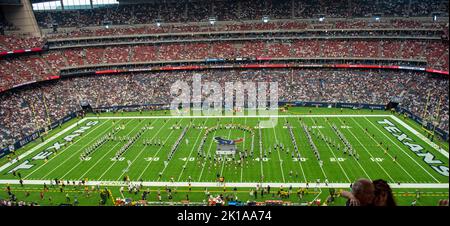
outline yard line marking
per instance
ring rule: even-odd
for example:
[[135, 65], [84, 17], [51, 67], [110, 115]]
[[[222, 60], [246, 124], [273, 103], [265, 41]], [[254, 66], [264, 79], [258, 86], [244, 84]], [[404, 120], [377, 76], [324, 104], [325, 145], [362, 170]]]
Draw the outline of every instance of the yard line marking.
[[[348, 176], [346, 172], [343, 168], [339, 161], [336, 161], [344, 174], [349, 182], [351, 182], [351, 181]], [[328, 143], [325, 142], [326, 145], [330, 151], [333, 155], [336, 160], [337, 160], [337, 158], [330, 146], [329, 147]], [[315, 120], [312, 120], [314, 125], [317, 126], [317, 123], [316, 125]], [[318, 133], [322, 135], [323, 135], [320, 131], [319, 129], [318, 132]]]
[[[205, 167], [208, 161], [208, 159], [210, 151], [211, 148], [213, 143], [212, 142], [214, 141], [211, 141], [211, 142], [208, 148], [208, 152], [207, 152], [205, 161], [202, 167], [201, 173], [200, 173], [198, 181], [200, 181], [201, 178]], [[215, 130], [212, 137], [214, 138], [216, 134], [217, 130]], [[217, 127], [219, 124], [220, 123], [217, 123]]]
[[[226, 157], [223, 158], [223, 163], [221, 168], [221, 172], [220, 175], [223, 176], [223, 173], [225, 162], [228, 160], [224, 158]], [[227, 137], [228, 141], [230, 139], [231, 131], [231, 129], [230, 129]], [[232, 118], [232, 120], [231, 124], [233, 124], [234, 118]]]
[[263, 146], [262, 139], [262, 131], [260, 127], [259, 126], [258, 124], [258, 133], [259, 137], [258, 135], [259, 140], [258, 141], [260, 152], [260, 164], [261, 176], [260, 181], [263, 182], [264, 180], [263, 162], [262, 160], [263, 156], [262, 154], [263, 150], [261, 149], [263, 149], [262, 144]]
[[[359, 160], [355, 159], [355, 157], [354, 156], [350, 157], [353, 158], [357, 163], [366, 175], [368, 179], [372, 180], [371, 178], [363, 167], [360, 163]], [[339, 141], [337, 142], [340, 142], [344, 144], [345, 145], [342, 140], [338, 139]], [[331, 128], [331, 125], [328, 121], [327, 123]], [[335, 131], [333, 129], [333, 133], [337, 135]], [[342, 132], [338, 131], [343, 134], [342, 135], [343, 136], [345, 137]], [[338, 119], [340, 120], [339, 117]], [[341, 120], [340, 122], [342, 123]], [[353, 136], [353, 133], [352, 134]]]
[[[153, 156], [153, 158], [152, 158], [138, 177], [140, 179], [142, 179], [142, 175], [143, 176], [145, 172], [153, 161], [153, 160], [158, 154], [162, 149], [163, 147], [161, 146], [158, 150]], [[173, 134], [174, 130], [172, 130], [167, 137], [164, 142], [164, 144], [167, 143], [167, 142], [171, 136]], [[168, 122], [167, 120], [166, 123]], [[158, 132], [159, 134], [159, 131]]]
[[449, 153], [443, 149], [438, 146], [438, 145], [431, 141], [426, 137], [424, 135], [417, 131], [413, 128], [394, 115], [391, 115], [391, 118], [395, 121], [397, 122], [412, 133], [423, 141], [428, 144], [443, 155], [447, 158], [449, 158]]
[[[328, 179], [328, 177], [323, 168], [323, 166], [320, 166], [319, 162], [317, 161], [313, 161], [315, 162], [319, 165], [319, 169], [320, 168], [322, 172], [324, 177], [326, 178], [324, 179]], [[300, 128], [302, 127], [302, 126], [298, 120], [294, 120], [299, 124]], [[306, 183], [308, 182], [305, 176], [305, 183]], [[300, 139], [300, 134], [299, 137]]]
[[[417, 182], [415, 178], [399, 163], [397, 163], [402, 170], [415, 182]], [[378, 143], [373, 137], [369, 135], [357, 121], [353, 119], [353, 121], [357, 124], [358, 128], [359, 126], [368, 136], [369, 137], [376, 143]], [[388, 154], [390, 158], [393, 158], [392, 155], [390, 155], [387, 151], [386, 154]], [[384, 150], [384, 149], [382, 146], [381, 148]]]
[[[98, 179], [99, 180], [118, 162], [119, 161], [114, 161], [103, 173]], [[118, 145], [116, 144], [113, 148], [104, 155], [94, 164], [94, 166], [96, 165], [106, 156]], [[142, 128], [143, 127], [138, 127], [145, 121], [142, 121], [125, 136], [128, 136], [134, 131], [138, 128]], [[85, 172], [85, 174], [93, 168], [94, 167], [90, 167], [92, 168]], [[79, 178], [82, 179], [82, 177]], [[120, 144], [119, 142], [118, 144]]]
[[315, 196], [312, 202], [316, 201], [318, 197], [322, 194], [322, 189], [319, 187], [318, 187], [320, 192], [316, 195], [318, 196]]
[[[187, 187], [189, 184], [186, 182], [176, 182], [172, 183], [167, 181], [162, 181], [158, 182], [154, 181], [146, 181], [142, 182], [138, 181], [132, 181], [128, 183], [119, 181], [86, 181], [86, 186], [97, 186], [95, 185], [104, 186], [126, 186], [130, 183], [134, 184], [138, 184], [142, 183], [143, 186], [154, 187], [174, 186], [179, 187]], [[228, 187], [243, 187], [248, 188], [255, 187], [258, 185], [264, 187], [270, 186], [274, 188], [281, 187], [288, 187], [292, 184], [292, 187], [306, 187], [306, 183], [262, 183], [258, 182], [252, 183], [237, 183], [229, 182], [225, 184]], [[402, 184], [394, 183], [390, 183], [390, 188], [416, 188], [420, 189], [433, 188], [437, 188], [448, 189], [450, 183], [400, 183]], [[323, 183], [319, 183], [321, 184], [310, 185], [310, 188], [331, 188], [329, 187], [338, 188], [349, 188], [350, 183], [329, 183], [327, 186]], [[216, 187], [223, 188], [223, 185], [219, 185], [214, 182], [192, 182], [190, 187]], [[42, 185], [49, 182], [48, 180], [23, 180], [24, 185]], [[19, 180], [15, 179], [10, 179], [6, 180], [0, 180], [0, 184], [5, 184], [16, 185], [20, 184]]]
[[[371, 158], [375, 158], [374, 157], [370, 152], [357, 137], [349, 128], [348, 130], [350, 133], [357, 141], [362, 147], [370, 156]], [[381, 165], [378, 161], [375, 161], [375, 162], [386, 174], [391, 180], [392, 182], [396, 182], [395, 181], [391, 176]], [[338, 118], [341, 123], [341, 125], [345, 125], [340, 118]]]
[[[51, 158], [45, 163], [44, 163], [38, 167], [29, 174], [24, 177], [24, 179], [28, 178], [30, 176], [54, 159], [70, 148], [70, 147], [74, 145], [80, 141], [83, 140], [81, 136], [80, 139], [78, 139], [73, 143], [67, 146], [65, 149], [60, 151], [57, 155]], [[66, 162], [69, 161], [67, 160], [73, 156], [73, 154], [68, 158], [63, 162], [64, 163], [58, 165], [45, 175], [44, 174], [44, 178], [49, 174], [58, 168]], [[88, 136], [91, 133], [95, 131], [107, 122], [110, 120], [108, 120], [102, 123], [103, 124], [98, 125], [98, 127], [90, 131], [83, 136], [84, 137]], [[84, 149], [86, 147], [94, 141], [92, 141], [90, 142], [83, 146]], [[102, 135], [104, 133], [100, 133], [100, 135], [96, 136], [95, 135], [94, 142], [95, 140], [95, 139]], [[110, 128], [109, 126], [108, 130]]]
[[[187, 158], [185, 164], [184, 162], [183, 167], [179, 176], [178, 179], [179, 180], [181, 179], [182, 175], [183, 174], [186, 167], [189, 162], [189, 159], [192, 154], [193, 150], [194, 151], [196, 144], [197, 146], [198, 141], [201, 136], [202, 133], [204, 129], [205, 126], [206, 128], [206, 124], [207, 120], [203, 123], [202, 128], [198, 136], [197, 137], [195, 142]], [[164, 172], [164, 171], [168, 165], [169, 163], [165, 166], [165, 167], [162, 172]]]
[[[157, 131], [152, 137], [152, 140], [158, 135], [162, 128], [166, 125], [169, 120], [167, 120]], [[130, 167], [138, 158], [145, 150], [147, 148], [143, 147], [141, 151], [139, 153], [133, 160], [129, 166]], [[164, 144], [166, 143], [170, 136], [173, 132], [175, 130], [172, 130], [164, 142]], [[123, 172], [118, 178], [117, 180], [121, 180], [119, 179], [122, 178], [126, 172]], [[156, 156], [162, 148], [163, 146], [161, 145], [155, 155]], [[150, 126], [152, 126], [154, 122], [158, 121], [156, 120], [151, 122]], [[138, 143], [137, 142], [142, 139], [139, 139], [134, 142]], [[152, 130], [150, 130], [145, 131], [148, 132]], [[150, 164], [152, 160], [151, 160], [149, 164]], [[140, 178], [140, 177], [141, 176], [137, 177]], [[140, 137], [143, 138], [145, 137]]]
[[428, 171], [413, 158], [401, 147], [396, 143], [388, 136], [385, 133], [385, 132], [380, 129], [369, 120], [366, 118], [365, 118], [369, 123], [379, 131], [387, 138], [397, 147], [412, 160], [421, 168], [430, 176], [437, 182], [439, 182], [439, 180], [438, 180]]
[[[301, 161], [299, 158], [298, 162], [302, 172], [305, 182], [307, 182], [306, 176], [301, 163]], [[292, 129], [293, 139], [296, 139], [295, 134], [293, 129]], [[300, 153], [300, 149], [297, 144], [298, 154], [299, 152], [300, 156], [301, 158], [302, 156]], [[291, 139], [291, 142], [293, 145], [292, 141]], [[286, 122], [290, 123], [287, 121], [286, 121]], [[291, 127], [293, 128], [295, 127]]]
[[[241, 168], [240, 182], [244, 181], [243, 180], [243, 171], [244, 159], [242, 159]], [[244, 135], [243, 136], [244, 140], [242, 150], [245, 151], [245, 137], [246, 131], [244, 131]], [[244, 126], [246, 126], [247, 118], [245, 118], [244, 122]], [[252, 141], [253, 143], [253, 138]]]
[[[282, 162], [280, 154], [280, 150], [279, 147], [277, 151], [276, 149], [279, 159], [279, 163], [282, 174], [283, 183], [285, 183], [285, 178], [283, 168], [283, 160]], [[279, 142], [276, 134], [275, 128], [274, 130], [275, 124], [274, 126], [273, 121], [274, 120], [270, 119], [271, 121], [272, 129], [275, 136], [275, 140], [278, 146]]]
[[[29, 150], [25, 152], [19, 156], [18, 155], [19, 159], [22, 159], [39, 149], [43, 146], [47, 145], [50, 142], [54, 140], [60, 136], [64, 134], [75, 127], [87, 120], [87, 118], [84, 118], [79, 121], [73, 124], [59, 132], [43, 142], [37, 145]], [[1, 166], [0, 167], [0, 172], [14, 164], [15, 162], [9, 162], [5, 164]]]
[[[83, 162], [81, 159], [77, 164], [64, 174], [61, 178], [64, 178], [66, 176]], [[113, 127], [115, 125], [111, 125], [108, 129], [103, 132], [103, 133], [96, 137], [97, 138], [107, 133], [109, 129]], [[83, 150], [84, 146], [83, 148], [81, 148], [69, 157], [67, 160], [71, 158], [76, 154]], [[86, 170], [85, 174], [84, 174], [79, 178], [82, 179], [84, 175], [85, 177], [85, 175], [87, 171]], [[131, 120], [127, 122], [127, 125], [130, 121], [131, 122]], [[114, 147], [118, 145], [116, 143], [116, 145]], [[92, 141], [95, 142], [95, 141], [96, 140]]]

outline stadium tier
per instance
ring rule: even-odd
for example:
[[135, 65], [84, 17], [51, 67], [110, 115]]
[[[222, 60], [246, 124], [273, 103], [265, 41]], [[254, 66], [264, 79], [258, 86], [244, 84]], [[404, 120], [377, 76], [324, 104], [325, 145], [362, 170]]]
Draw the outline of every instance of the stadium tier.
[[[432, 115], [440, 119], [439, 127], [448, 133], [448, 95], [446, 91], [449, 87], [448, 79], [437, 76], [431, 76], [422, 72], [410, 72], [363, 70], [339, 70], [325, 69], [305, 70], [273, 69], [251, 70], [218, 70], [201, 71], [205, 81], [215, 81], [223, 85], [227, 82], [244, 82], [273, 81], [279, 83], [279, 91], [280, 101], [308, 101], [338, 103], [362, 103], [383, 105], [389, 102], [392, 97], [398, 97], [402, 99], [401, 106], [419, 116]], [[14, 140], [18, 140], [32, 134], [36, 128], [44, 127], [47, 123], [56, 121], [73, 112], [81, 110], [80, 102], [84, 101], [89, 103], [95, 108], [116, 106], [161, 104], [168, 105], [171, 99], [170, 90], [172, 84], [181, 78], [187, 81], [197, 72], [139, 73], [69, 78], [40, 84], [36, 87], [26, 87], [13, 91], [5, 92], [0, 100], [2, 110], [3, 144], [7, 144]], [[16, 120], [9, 120], [14, 116]]]
[[[0, 2], [0, 152], [0, 185], [7, 184], [7, 197], [0, 195], [0, 205], [56, 205], [49, 195], [56, 197], [56, 203], [98, 205], [98, 199], [90, 199], [92, 193], [101, 195], [101, 205], [163, 205], [170, 203], [197, 205], [326, 205], [352, 205], [357, 198], [344, 191], [350, 184], [366, 183], [359, 178], [367, 178], [372, 186], [392, 186], [398, 205], [436, 205], [441, 199], [448, 200], [449, 146], [449, 39], [448, 0], [338, 0], [330, 1], [300, 0], [128, 1], [62, 1], [20, 0], [20, 7], [34, 11], [32, 15], [11, 12]], [[259, 95], [267, 84], [276, 84], [276, 90], [270, 89], [268, 96], [276, 95], [276, 101]], [[257, 101], [239, 106], [240, 98], [249, 99]], [[197, 75], [201, 78], [200, 92], [195, 89]], [[220, 106], [221, 110], [210, 110], [211, 106]], [[263, 114], [251, 115], [255, 109]], [[236, 84], [235, 91], [226, 88]], [[180, 189], [178, 194], [171, 189]], [[364, 205], [362, 198], [357, 203]]]

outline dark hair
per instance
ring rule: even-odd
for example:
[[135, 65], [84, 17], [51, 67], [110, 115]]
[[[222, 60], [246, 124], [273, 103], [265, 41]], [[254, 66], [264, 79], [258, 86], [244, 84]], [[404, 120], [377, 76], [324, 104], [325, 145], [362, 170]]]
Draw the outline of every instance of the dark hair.
[[352, 192], [355, 197], [355, 198], [359, 200], [361, 206], [369, 206], [373, 205], [373, 201], [375, 200], [374, 191], [374, 185], [369, 179], [365, 179], [363, 178], [354, 182], [352, 186]]
[[[391, 187], [389, 185], [385, 180], [379, 179], [378, 180], [374, 180], [373, 183], [375, 189], [374, 194], [375, 194], [374, 203], [377, 206], [383, 206], [392, 207], [397, 206], [397, 205], [393, 196]], [[381, 201], [382, 198], [386, 200]]]

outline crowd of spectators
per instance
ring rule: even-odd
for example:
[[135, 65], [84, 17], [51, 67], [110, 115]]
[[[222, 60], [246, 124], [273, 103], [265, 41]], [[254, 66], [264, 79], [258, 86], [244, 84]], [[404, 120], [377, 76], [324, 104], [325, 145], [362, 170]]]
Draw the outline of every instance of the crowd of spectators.
[[0, 60], [0, 90], [10, 88], [15, 85], [33, 81], [47, 80], [53, 75], [57, 75], [60, 69], [75, 66], [137, 62], [170, 61], [198, 60], [202, 61], [208, 58], [234, 59], [238, 57], [302, 58], [340, 58], [344, 57], [355, 58], [380, 58], [414, 60], [427, 61], [427, 67], [439, 70], [449, 71], [448, 43], [440, 40], [369, 40], [356, 39], [312, 40], [254, 41], [228, 41], [172, 43], [151, 45], [145, 44], [76, 48], [72, 48], [49, 51], [40, 55], [25, 56]]
[[[255, 82], [259, 81], [270, 82], [278, 82], [279, 101], [308, 101], [386, 104], [394, 97], [400, 100], [400, 105], [419, 116], [432, 117], [438, 119], [440, 128], [448, 132], [449, 116], [449, 99], [448, 94], [449, 82], [448, 78], [436, 77], [420, 72], [367, 70], [295, 69], [265, 69], [263, 70], [215, 70], [201, 71], [203, 81], [215, 81], [225, 88], [225, 82]], [[20, 139], [38, 129], [73, 112], [81, 109], [80, 101], [88, 102], [93, 108], [130, 105], [163, 104], [169, 104], [173, 97], [170, 93], [171, 85], [180, 80], [190, 83], [193, 72], [184, 72], [165, 72], [126, 74], [110, 76], [98, 76], [76, 77], [53, 81], [5, 92], [0, 94], [0, 136], [1, 144], [5, 146], [14, 140]]]
[[288, 0], [273, 1], [269, 0], [248, 0], [243, 1], [231, 0], [227, 1], [208, 1], [206, 5], [204, 1], [183, 1], [157, 2], [145, 4], [122, 4], [99, 8], [83, 10], [47, 11], [36, 11], [35, 13], [39, 26], [49, 29], [55, 22], [60, 27], [73, 27], [102, 26], [106, 23], [117, 25], [142, 24], [154, 23], [157, 19], [166, 22], [208, 22], [209, 17], [215, 17], [220, 21], [260, 20], [265, 16], [276, 19], [313, 18], [323, 17], [334, 18], [371, 17], [375, 13], [379, 13], [386, 17], [407, 17], [430, 16], [435, 12], [448, 13], [448, 1], [442, 0], [435, 0], [427, 1], [413, 0], [410, 5], [410, 0], [384, 0], [374, 2], [370, 0], [343, 0], [327, 1], [305, 0], [300, 1]]
[[[208, 5], [201, 1], [178, 1], [143, 4], [118, 5], [90, 10], [75, 10], [35, 12], [39, 26], [49, 28], [56, 22], [61, 31], [48, 35], [53, 39], [92, 36], [110, 36], [163, 33], [265, 30], [322, 29], [356, 29], [343, 34], [336, 34], [337, 31], [323, 31], [332, 38], [318, 39], [302, 39], [227, 41], [215, 36], [177, 36], [178, 42], [151, 44], [133, 44], [135, 37], [130, 37], [129, 44], [74, 48], [65, 48], [48, 51], [39, 55], [30, 55], [0, 59], [0, 92], [21, 84], [50, 79], [65, 67], [136, 62], [202, 60], [209, 58], [265, 57], [280, 58], [340, 58], [344, 57], [401, 59], [426, 61], [427, 68], [449, 71], [448, 42], [436, 39], [424, 39], [423, 36], [438, 37], [441, 33], [448, 38], [448, 23], [425, 21], [413, 17], [430, 16], [435, 12], [448, 13], [448, 1], [442, 0], [421, 1], [417, 0], [374, 1], [366, 0], [349, 0], [323, 1], [307, 0], [297, 1], [291, 0], [271, 1], [250, 0], [242, 1], [232, 0], [228, 1], [208, 1]], [[178, 77], [170, 73], [156, 73], [106, 77], [89, 77], [65, 79], [18, 90], [0, 93], [0, 139], [4, 145], [18, 139], [79, 108], [79, 101], [86, 100], [96, 107], [103, 106], [151, 103], [162, 103], [168, 100], [168, 88]], [[289, 84], [286, 79], [278, 81], [282, 84], [280, 93], [283, 100], [301, 100], [334, 102], [341, 101], [385, 104], [390, 97], [401, 94], [403, 98], [402, 104], [415, 113], [434, 112], [440, 111], [441, 122], [440, 127], [448, 131], [448, 95], [441, 95], [448, 87], [448, 79], [433, 79], [416, 72], [333, 71], [295, 70], [290, 74], [286, 70], [270, 71], [269, 75], [263, 71], [224, 71], [206, 72], [206, 78], [231, 81], [284, 78], [292, 76]], [[0, 35], [0, 51], [44, 46], [46, 39], [12, 35]], [[406, 34], [396, 30], [379, 33], [371, 28], [406, 28], [411, 30]], [[370, 36], [373, 32], [377, 38], [363, 39], [333, 38], [333, 36]], [[397, 37], [412, 34], [422, 38], [403, 39], [399, 38], [379, 38], [386, 34]], [[0, 30], [14, 28], [0, 15]], [[430, 100], [432, 104], [424, 111], [426, 94], [430, 90], [434, 94]], [[438, 34], [433, 31], [414, 31], [420, 28], [435, 28], [445, 30]], [[209, 16], [215, 16], [218, 21], [214, 26], [208, 23]], [[373, 20], [373, 12], [382, 13], [383, 19]], [[185, 41], [194, 38], [215, 39], [212, 41]], [[261, 34], [236, 34], [242, 39]], [[271, 20], [266, 23], [260, 20], [267, 15]], [[104, 28], [104, 24], [125, 25]], [[162, 22], [161, 27], [154, 24], [158, 19]], [[230, 37], [234, 38], [233, 34], [224, 34], [225, 38]], [[441, 97], [444, 105], [438, 108]], [[325, 17], [325, 21], [319, 21], [318, 17]], [[77, 27], [73, 31], [64, 27]], [[329, 18], [341, 18], [329, 22]], [[83, 28], [89, 26], [102, 26], [94, 28]], [[312, 35], [324, 35], [315, 31]], [[364, 19], [353, 19], [357, 17], [368, 17]], [[296, 18], [312, 20], [291, 20]]]
[[291, 30], [314, 29], [405, 29], [441, 29], [448, 30], [445, 22], [434, 22], [417, 20], [413, 18], [407, 19], [383, 19], [382, 21], [355, 19], [345, 19], [333, 21], [296, 21], [292, 20], [272, 21], [265, 23], [261, 21], [237, 21], [219, 22], [214, 25], [207, 23], [171, 23], [158, 26], [154, 23], [142, 25], [130, 26], [110, 26], [107, 28], [103, 26], [90, 28], [60, 29], [46, 33], [47, 38], [60, 38], [88, 37], [103, 36], [131, 35], [148, 34], [175, 33], [210, 32], [239, 31], [266, 30]]
[[384, 58], [414, 60], [426, 60], [429, 67], [444, 70], [448, 70], [448, 46], [448, 42], [437, 40], [428, 41], [414, 40], [369, 40], [351, 39], [345, 40], [299, 40], [265, 41], [260, 40], [250, 41], [218, 41], [214, 42], [178, 43], [147, 45], [126, 45], [114, 47], [90, 47], [52, 51], [47, 54], [43, 54], [44, 58], [50, 59], [49, 63], [55, 68], [59, 66], [74, 66], [91, 65], [101, 63], [115, 63], [161, 61], [186, 60], [203, 60], [207, 58], [217, 58], [232, 59], [239, 57], [311, 58], [323, 57], [328, 58], [347, 57], [370, 58]]
[[20, 36], [16, 35], [0, 35], [0, 52], [3, 51], [8, 51], [22, 49], [27, 49], [37, 47], [42, 47], [44, 44], [44, 39], [36, 37], [32, 37]]

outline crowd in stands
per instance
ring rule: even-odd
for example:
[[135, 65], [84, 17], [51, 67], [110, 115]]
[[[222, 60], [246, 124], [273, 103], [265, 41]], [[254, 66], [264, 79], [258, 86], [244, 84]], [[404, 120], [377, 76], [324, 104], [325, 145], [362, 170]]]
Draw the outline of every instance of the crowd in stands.
[[36, 37], [32, 37], [20, 36], [16, 35], [0, 35], [0, 52], [3, 51], [7, 51], [23, 49], [27, 49], [37, 47], [41, 47], [45, 44], [44, 39]]
[[439, 40], [366, 40], [356, 39], [314, 40], [305, 40], [264, 41], [260, 40], [248, 41], [227, 41], [184, 43], [174, 43], [150, 45], [124, 45], [112, 47], [92, 47], [65, 49], [58, 51], [53, 51], [42, 55], [54, 69], [60, 66], [73, 66], [92, 65], [100, 63], [115, 63], [161, 61], [186, 60], [203, 60], [207, 58], [216, 58], [233, 59], [237, 57], [262, 57], [285, 58], [314, 58], [321, 57], [330, 58], [343, 57], [366, 58], [383, 58], [415, 60], [426, 60], [428, 67], [436, 69], [448, 70], [448, 42]]
[[[449, 116], [448, 78], [435, 77], [426, 73], [401, 71], [355, 70], [314, 70], [267, 69], [263, 70], [210, 70], [201, 72], [203, 81], [216, 81], [224, 87], [225, 82], [250, 81], [278, 82], [279, 101], [313, 101], [359, 103], [380, 104], [385, 105], [394, 97], [400, 99], [401, 106], [412, 111], [416, 115], [427, 118], [432, 117], [439, 119], [439, 127], [448, 132]], [[152, 73], [124, 74], [111, 76], [99, 76], [77, 77], [48, 82], [5, 92], [0, 94], [0, 136], [1, 144], [5, 146], [14, 140], [20, 139], [38, 129], [73, 112], [81, 109], [80, 102], [85, 101], [95, 108], [100, 107], [132, 105], [142, 105], [154, 103], [169, 104], [173, 97], [170, 93], [170, 88], [176, 81], [183, 80], [189, 83], [194, 72], [156, 72]]]
[[75, 10], [34, 12], [40, 27], [49, 28], [55, 23], [60, 27], [73, 27], [102, 26], [106, 23], [117, 25], [144, 24], [151, 24], [158, 20], [166, 22], [208, 22], [209, 18], [213, 16], [220, 21], [260, 20], [265, 16], [275, 19], [314, 18], [324, 17], [334, 18], [370, 17], [379, 12], [385, 17], [431, 17], [434, 12], [448, 13], [448, 1], [442, 0], [421, 1], [417, 0], [384, 0], [374, 2], [370, 0], [344, 0], [326, 1], [304, 0], [300, 1], [288, 0], [273, 1], [269, 0], [247, 0], [243, 1], [231, 0], [229, 1], [208, 1], [208, 5], [203, 1], [192, 2], [188, 1], [157, 2], [145, 4], [122, 4], [99, 8], [84, 10]]
[[[368, 0], [345, 0], [327, 1], [305, 0], [300, 1], [290, 0], [273, 1], [267, 0], [249, 0], [243, 1], [231, 0], [227, 1], [208, 1], [208, 5], [201, 1], [176, 1], [144, 4], [118, 5], [90, 10], [73, 10], [35, 12], [38, 23], [42, 28], [50, 28], [55, 22], [62, 31], [49, 34], [49, 38], [69, 38], [91, 36], [109, 36], [164, 33], [263, 30], [324, 29], [356, 29], [354, 36], [370, 34], [373, 30], [359, 31], [364, 29], [383, 28], [411, 29], [430, 28], [442, 29], [448, 40], [448, 22], [431, 22], [433, 12], [441, 12], [448, 15], [448, 1], [442, 0], [421, 1], [417, 0], [372, 1]], [[426, 61], [427, 68], [449, 71], [448, 43], [442, 40], [417, 38], [409, 39], [390, 38], [356, 39], [303, 39], [234, 41], [192, 42], [116, 45], [51, 50], [39, 55], [30, 55], [0, 59], [0, 92], [21, 84], [50, 79], [62, 68], [77, 66], [138, 62], [186, 60], [203, 60], [207, 58], [266, 57], [281, 58], [353, 57], [364, 58], [388, 58]], [[15, 91], [0, 93], [0, 139], [3, 145], [23, 137], [55, 120], [63, 117], [68, 113], [79, 109], [79, 101], [86, 100], [96, 107], [103, 106], [151, 103], [165, 103], [168, 99], [168, 88], [178, 76], [159, 77], [164, 73], [105, 77], [90, 77], [66, 79]], [[402, 105], [417, 114], [423, 115], [428, 90], [437, 95], [431, 95], [431, 104], [425, 112], [440, 112], [440, 127], [448, 132], [448, 79], [434, 79], [415, 72], [334, 71], [294, 70], [291, 80], [279, 80], [282, 88], [280, 93], [283, 100], [301, 100], [334, 102], [338, 101], [385, 104], [394, 95], [402, 95]], [[261, 79], [266, 80], [289, 76], [287, 69], [277, 72], [272, 71], [268, 74], [263, 71], [223, 71], [207, 72], [206, 78], [213, 77], [221, 81], [225, 79], [232, 81]], [[0, 35], [0, 51], [40, 47], [47, 43], [45, 39], [14, 35]], [[13, 30], [14, 26], [0, 14], [0, 30]], [[218, 22], [213, 25], [208, 23], [209, 16], [215, 16]], [[383, 13], [381, 20], [374, 20], [375, 12]], [[429, 21], [413, 18], [421, 16], [431, 17]], [[265, 23], [260, 20], [267, 15], [271, 20]], [[115, 25], [127, 25], [104, 28], [105, 23]], [[161, 27], [154, 24], [158, 19], [162, 22]], [[72, 31], [63, 29], [66, 27], [77, 27]], [[443, 106], [437, 107], [441, 97]], [[328, 18], [341, 18], [331, 22]], [[95, 28], [83, 28], [90, 26], [103, 26]], [[323, 31], [333, 36], [333, 31]], [[296, 18], [312, 20], [291, 20]], [[225, 77], [215, 76], [226, 73]], [[318, 17], [326, 17], [322, 22]], [[417, 36], [427, 36], [427, 32]], [[349, 19], [363, 17], [366, 19]], [[281, 76], [270, 77], [277, 74]]]
[[58, 38], [90, 37], [99, 36], [135, 35], [144, 34], [179, 33], [206, 32], [241, 31], [262, 30], [291, 30], [314, 29], [404, 29], [439, 29], [448, 30], [447, 24], [443, 22], [437, 22], [423, 21], [412, 19], [385, 19], [381, 21], [356, 19], [350, 20], [345, 19], [333, 21], [291, 21], [287, 20], [279, 21], [273, 21], [265, 23], [261, 21], [239, 21], [219, 22], [214, 25], [207, 23], [202, 23], [198, 24], [194, 23], [179, 23], [163, 24], [159, 27], [155, 24], [151, 24], [132, 26], [117, 26], [88, 28], [66, 29], [62, 29], [55, 31], [48, 32], [46, 36], [53, 39]]
[[448, 48], [448, 43], [440, 40], [429, 41], [423, 40], [349, 40], [297, 40], [275, 41], [232, 41], [174, 43], [151, 45], [128, 45], [97, 47], [73, 48], [49, 51], [40, 55], [27, 56], [0, 60], [0, 90], [10, 88], [15, 85], [32, 81], [47, 80], [53, 75], [57, 75], [61, 68], [77, 66], [137, 62], [188, 60], [204, 60], [208, 58], [216, 58], [233, 59], [237, 57], [261, 57], [284, 58], [316, 58], [320, 57], [331, 58], [351, 57], [358, 58], [388, 58], [412, 60], [425, 60], [429, 68], [448, 71], [449, 67]]

